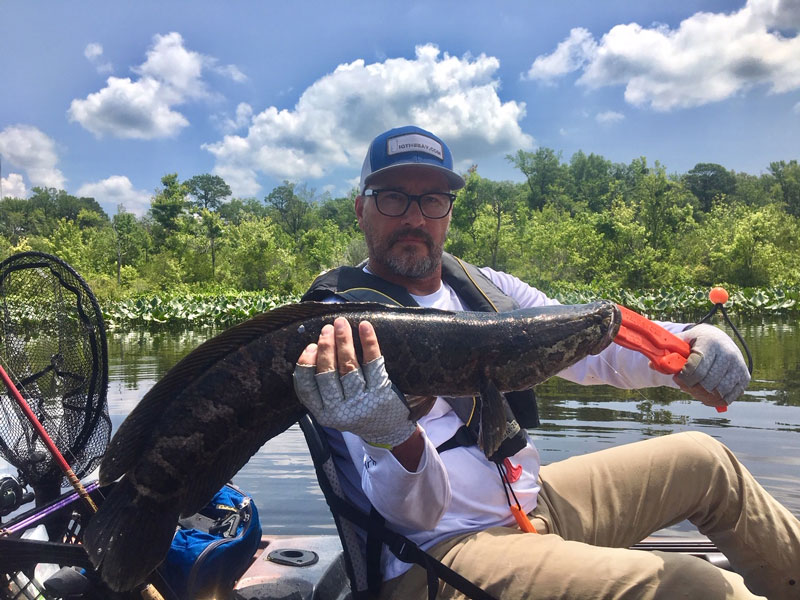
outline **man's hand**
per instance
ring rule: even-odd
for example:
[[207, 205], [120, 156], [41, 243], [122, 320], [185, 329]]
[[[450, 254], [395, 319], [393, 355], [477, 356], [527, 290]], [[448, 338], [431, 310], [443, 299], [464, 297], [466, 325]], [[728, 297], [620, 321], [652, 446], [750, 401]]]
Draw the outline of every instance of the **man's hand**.
[[318, 344], [310, 344], [301, 354], [294, 372], [294, 387], [299, 399], [321, 425], [356, 434], [368, 443], [377, 446], [394, 447], [408, 440], [416, 430], [416, 425], [409, 417], [409, 409], [402, 395], [393, 388], [386, 371], [374, 329], [369, 322], [364, 321], [359, 324], [359, 335], [363, 351], [364, 366], [360, 366], [357, 359], [350, 324], [339, 316], [332, 325], [323, 326]]
[[707, 324], [701, 324], [676, 335], [690, 344], [691, 353], [682, 371], [674, 376], [674, 380], [682, 390], [709, 406], [726, 406], [740, 397], [750, 380], [750, 375], [741, 352], [731, 338], [718, 328]]

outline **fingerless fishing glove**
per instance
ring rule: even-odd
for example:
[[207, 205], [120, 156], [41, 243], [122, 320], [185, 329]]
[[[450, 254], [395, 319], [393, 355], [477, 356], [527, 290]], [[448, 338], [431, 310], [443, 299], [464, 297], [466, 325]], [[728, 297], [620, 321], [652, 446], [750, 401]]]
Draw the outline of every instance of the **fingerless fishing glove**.
[[392, 385], [385, 368], [382, 356], [341, 377], [336, 370], [317, 374], [315, 366], [297, 365], [294, 372], [294, 387], [300, 401], [313, 415], [320, 425], [354, 433], [370, 444], [377, 446], [393, 447], [407, 440], [416, 431], [416, 424], [410, 420], [410, 412], [404, 396]]
[[706, 324], [700, 324], [676, 335], [690, 344], [691, 353], [683, 369], [677, 377], [688, 387], [698, 384], [709, 392], [718, 391], [726, 403], [730, 404], [740, 396], [750, 381], [750, 375], [741, 352], [735, 343], [725, 332], [714, 326]]

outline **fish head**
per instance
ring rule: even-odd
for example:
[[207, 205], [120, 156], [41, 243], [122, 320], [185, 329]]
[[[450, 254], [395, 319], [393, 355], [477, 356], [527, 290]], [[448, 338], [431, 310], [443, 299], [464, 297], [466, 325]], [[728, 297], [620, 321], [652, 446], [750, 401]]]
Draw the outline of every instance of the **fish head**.
[[505, 361], [499, 357], [492, 361], [495, 365], [494, 372], [487, 374], [502, 391], [527, 389], [545, 380], [589, 355], [598, 354], [613, 341], [621, 322], [621, 315], [615, 303], [608, 301], [600, 301], [589, 304], [573, 305], [557, 305], [516, 310], [509, 313], [506, 324], [508, 344], [504, 349]]

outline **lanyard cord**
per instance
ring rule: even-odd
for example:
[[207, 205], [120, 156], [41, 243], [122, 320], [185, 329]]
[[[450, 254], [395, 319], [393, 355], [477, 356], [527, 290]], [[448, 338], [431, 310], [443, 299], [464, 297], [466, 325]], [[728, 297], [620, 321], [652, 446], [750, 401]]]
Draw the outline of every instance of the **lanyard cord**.
[[[498, 470], [509, 507], [519, 527], [523, 532], [532, 533], [538, 533], [528, 517], [523, 511], [514, 491], [513, 487], [509, 481], [503, 468], [499, 462], [494, 462]], [[514, 503], [511, 502], [511, 497], [514, 499]], [[509, 491], [511, 495], [509, 497]]]

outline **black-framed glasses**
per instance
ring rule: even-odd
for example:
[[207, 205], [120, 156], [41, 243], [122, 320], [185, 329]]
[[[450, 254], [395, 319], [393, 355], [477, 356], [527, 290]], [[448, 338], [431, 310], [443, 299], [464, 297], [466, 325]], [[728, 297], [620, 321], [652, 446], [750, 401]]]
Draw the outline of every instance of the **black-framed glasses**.
[[451, 193], [443, 192], [434, 192], [417, 195], [407, 194], [401, 191], [384, 189], [378, 190], [369, 189], [364, 191], [364, 195], [374, 197], [378, 211], [385, 216], [398, 217], [405, 214], [413, 201], [417, 202], [423, 216], [430, 219], [438, 219], [446, 217], [451, 211], [456, 195]]

